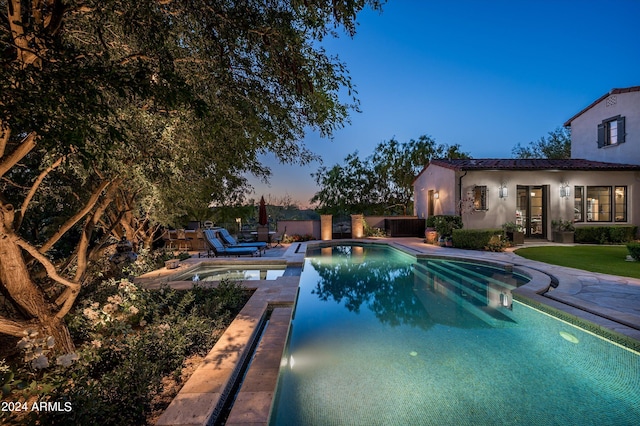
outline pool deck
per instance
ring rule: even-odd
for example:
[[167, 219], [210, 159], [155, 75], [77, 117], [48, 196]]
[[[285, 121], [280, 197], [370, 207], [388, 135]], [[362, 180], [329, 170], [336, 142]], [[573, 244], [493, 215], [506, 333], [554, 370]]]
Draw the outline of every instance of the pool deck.
[[[277, 382], [281, 359], [285, 346], [298, 288], [299, 276], [285, 276], [271, 281], [244, 281], [245, 286], [255, 290], [253, 296], [179, 393], [156, 424], [161, 425], [206, 425], [219, 416], [226, 416], [226, 425], [267, 425]], [[518, 289], [520, 297], [562, 316], [588, 321], [594, 328], [608, 331], [613, 335], [639, 343], [634, 347], [640, 347], [640, 280], [567, 268], [529, 260], [516, 255], [512, 250], [501, 253], [483, 252], [442, 247], [425, 244], [421, 238], [382, 238], [359, 240], [344, 240], [351, 242], [374, 242], [388, 244], [412, 255], [453, 257], [481, 261], [488, 261], [529, 270], [536, 274], [535, 284]], [[286, 261], [287, 265], [302, 266], [307, 243], [296, 243], [268, 250], [263, 258], [211, 259], [193, 257], [181, 263], [179, 270], [159, 270], [135, 280], [148, 288], [156, 288], [168, 284], [176, 288], [188, 288], [194, 283], [181, 281], [168, 282], [167, 277], [179, 271], [184, 271], [204, 261], [213, 263], [224, 262], [246, 263]], [[233, 398], [232, 384], [242, 371], [242, 364], [249, 364], [243, 381], [231, 408], [225, 407], [225, 400]], [[549, 276], [558, 286], [542, 295], [548, 286]], [[257, 336], [261, 336], [256, 348], [252, 346]]]

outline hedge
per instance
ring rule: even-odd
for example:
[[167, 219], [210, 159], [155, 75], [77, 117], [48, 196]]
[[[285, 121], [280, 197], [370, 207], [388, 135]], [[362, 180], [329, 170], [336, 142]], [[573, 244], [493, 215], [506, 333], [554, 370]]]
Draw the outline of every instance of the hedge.
[[576, 227], [574, 235], [574, 239], [575, 243], [607, 244], [624, 243], [629, 242], [634, 240], [637, 232], [637, 226], [633, 225], [621, 225], [619, 226], [594, 226]]
[[487, 247], [492, 236], [497, 235], [502, 235], [503, 233], [502, 229], [454, 229], [452, 239], [453, 243], [453, 247], [462, 249], [483, 250]]

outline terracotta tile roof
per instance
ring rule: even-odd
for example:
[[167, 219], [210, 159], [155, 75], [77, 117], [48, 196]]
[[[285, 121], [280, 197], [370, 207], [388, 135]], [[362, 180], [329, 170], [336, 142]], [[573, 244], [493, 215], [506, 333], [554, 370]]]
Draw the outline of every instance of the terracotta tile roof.
[[632, 86], [634, 87], [622, 88], [615, 88], [606, 93], [588, 106], [576, 114], [564, 123], [564, 127], [570, 127], [572, 122], [578, 117], [608, 97], [615, 94], [625, 93], [632, 92], [640, 91], [640, 86]]
[[429, 164], [436, 165], [458, 171], [467, 170], [577, 170], [600, 171], [640, 171], [640, 165], [609, 163], [595, 161], [582, 159], [433, 159]]

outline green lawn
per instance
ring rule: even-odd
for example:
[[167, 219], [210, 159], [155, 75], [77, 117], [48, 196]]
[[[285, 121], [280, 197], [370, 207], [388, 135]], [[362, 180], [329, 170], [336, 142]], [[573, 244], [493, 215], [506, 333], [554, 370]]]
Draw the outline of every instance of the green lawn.
[[629, 262], [625, 260], [628, 253], [626, 246], [590, 246], [548, 246], [524, 248], [516, 250], [515, 253], [528, 259], [535, 260], [551, 264], [576, 268], [589, 271], [636, 278], [640, 278], [640, 262]]

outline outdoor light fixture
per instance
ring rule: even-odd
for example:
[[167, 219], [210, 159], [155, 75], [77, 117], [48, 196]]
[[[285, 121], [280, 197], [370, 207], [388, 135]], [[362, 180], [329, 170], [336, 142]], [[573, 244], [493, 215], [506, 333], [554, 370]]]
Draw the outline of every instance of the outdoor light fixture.
[[508, 293], [502, 292], [501, 291], [500, 298], [500, 302], [501, 306], [511, 309], [511, 300]]
[[564, 183], [560, 185], [560, 197], [563, 198], [568, 198], [570, 195], [570, 187], [568, 183]]
[[439, 199], [439, 193], [437, 190], [434, 194], [434, 199]]
[[499, 198], [507, 198], [508, 196], [508, 189], [506, 185], [505, 184], [501, 184], [501, 185], [499, 188]]

